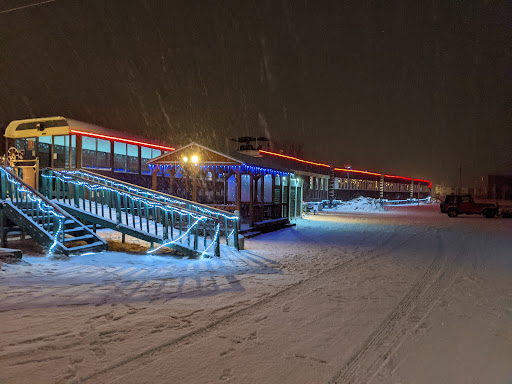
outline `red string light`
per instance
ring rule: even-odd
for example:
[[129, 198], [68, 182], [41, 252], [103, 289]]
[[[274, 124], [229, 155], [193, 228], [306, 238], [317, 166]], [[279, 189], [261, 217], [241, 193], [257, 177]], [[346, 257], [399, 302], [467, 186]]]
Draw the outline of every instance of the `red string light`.
[[335, 171], [341, 171], [348, 172], [359, 173], [373, 175], [379, 176], [382, 174], [378, 173], [377, 173], [365, 171], [356, 170], [343, 168], [334, 168]]
[[276, 153], [263, 150], [259, 150], [260, 153], [263, 153], [275, 156], [292, 160], [307, 164], [330, 168], [330, 165], [303, 160], [298, 158], [286, 155]]
[[[356, 170], [344, 168], [334, 168], [335, 171], [349, 172], [363, 174], [378, 176], [382, 176], [390, 178], [395, 178], [412, 181], [413, 180], [419, 182], [429, 183], [429, 188], [432, 184], [429, 180], [416, 179], [405, 177], [392, 175], [388, 175], [379, 173], [366, 171]], [[264, 150], [259, 150], [260, 154], [261, 153], [267, 154], [283, 158], [300, 162], [313, 165], [324, 167], [332, 167], [326, 164], [313, 162], [286, 155], [281, 154], [268, 151]]]
[[70, 130], [71, 133], [79, 134], [84, 136], [88, 136], [98, 138], [117, 141], [130, 144], [139, 145], [155, 149], [159, 149], [165, 151], [174, 151], [176, 148], [152, 144], [139, 141], [121, 138], [110, 136], [105, 135], [86, 132], [75, 130]]

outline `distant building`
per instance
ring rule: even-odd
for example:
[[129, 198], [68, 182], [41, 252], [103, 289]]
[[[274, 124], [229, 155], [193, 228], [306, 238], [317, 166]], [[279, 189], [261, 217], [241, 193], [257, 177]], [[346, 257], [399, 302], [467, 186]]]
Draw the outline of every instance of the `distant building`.
[[475, 188], [473, 187], [468, 187], [468, 186], [460, 188], [455, 186], [449, 186], [442, 184], [435, 186], [433, 195], [437, 198], [443, 198], [448, 195], [453, 194], [471, 194], [471, 195], [475, 194]]
[[512, 200], [512, 174], [507, 175], [489, 175], [481, 177], [478, 181], [476, 188], [476, 196], [483, 198], [501, 200]]

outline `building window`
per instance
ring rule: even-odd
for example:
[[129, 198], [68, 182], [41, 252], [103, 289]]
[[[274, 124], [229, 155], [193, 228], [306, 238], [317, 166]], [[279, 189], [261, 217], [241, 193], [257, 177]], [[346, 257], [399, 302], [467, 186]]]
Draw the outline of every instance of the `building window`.
[[250, 175], [244, 174], [242, 175], [241, 176], [242, 185], [241, 192], [241, 201], [244, 202], [249, 202], [250, 200], [250, 187], [251, 189]]
[[129, 144], [127, 144], [127, 153], [126, 168], [127, 172], [132, 173], [139, 173], [139, 165], [138, 146]]
[[64, 136], [53, 136], [54, 144], [54, 168], [69, 168], [69, 152], [70, 138], [68, 134]]
[[272, 175], [268, 174], [264, 176], [264, 202], [267, 203], [272, 203]]
[[[141, 166], [142, 170], [142, 174], [151, 174], [151, 173], [147, 164], [149, 160], [159, 156], [163, 153], [161, 152], [163, 151], [141, 146], [141, 160], [142, 164]], [[161, 175], [161, 172], [157, 173]]]
[[125, 143], [118, 142], [114, 141], [114, 171], [117, 172], [126, 172], [127, 146], [127, 144]]
[[85, 136], [82, 136], [82, 167], [103, 170], [110, 170], [111, 146], [110, 141], [101, 139], [97, 139]]

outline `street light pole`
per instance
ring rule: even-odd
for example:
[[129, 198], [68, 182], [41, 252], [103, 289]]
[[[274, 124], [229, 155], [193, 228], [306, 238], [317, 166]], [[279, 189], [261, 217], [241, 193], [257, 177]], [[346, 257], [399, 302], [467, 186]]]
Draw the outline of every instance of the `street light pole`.
[[459, 167], [459, 194], [462, 194], [462, 181], [461, 183], [462, 175], [462, 164], [460, 164]]

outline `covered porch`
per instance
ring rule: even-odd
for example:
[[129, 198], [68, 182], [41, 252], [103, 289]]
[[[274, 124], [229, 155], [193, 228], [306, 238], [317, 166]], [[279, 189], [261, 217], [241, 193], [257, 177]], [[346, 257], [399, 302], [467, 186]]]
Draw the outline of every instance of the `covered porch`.
[[295, 177], [289, 170], [253, 165], [247, 163], [230, 155], [224, 154], [196, 143], [192, 143], [173, 152], [164, 154], [150, 160], [148, 164], [152, 173], [152, 188], [156, 190], [158, 186], [158, 179], [164, 177], [168, 178], [168, 193], [180, 197], [228, 211], [239, 213], [241, 223], [250, 225], [267, 220], [286, 218], [291, 219], [302, 216], [302, 181]]

